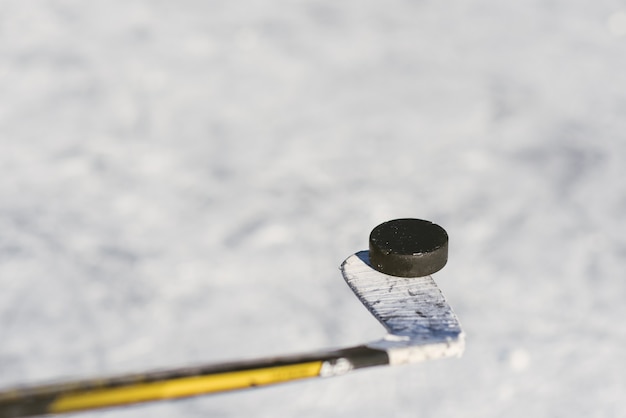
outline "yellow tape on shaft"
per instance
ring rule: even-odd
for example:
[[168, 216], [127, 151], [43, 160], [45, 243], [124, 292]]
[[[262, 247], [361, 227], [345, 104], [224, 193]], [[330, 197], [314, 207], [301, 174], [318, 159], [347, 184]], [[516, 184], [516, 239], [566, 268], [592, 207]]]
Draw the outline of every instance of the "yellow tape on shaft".
[[77, 393], [62, 395], [53, 402], [49, 409], [49, 413], [57, 413], [98, 408], [157, 400], [178, 398], [216, 392], [247, 388], [255, 386], [265, 385], [318, 376], [322, 365], [322, 361], [316, 361], [292, 365], [272, 367], [202, 376], [179, 378], [158, 382], [134, 384], [129, 386], [106, 389], [99, 389]]

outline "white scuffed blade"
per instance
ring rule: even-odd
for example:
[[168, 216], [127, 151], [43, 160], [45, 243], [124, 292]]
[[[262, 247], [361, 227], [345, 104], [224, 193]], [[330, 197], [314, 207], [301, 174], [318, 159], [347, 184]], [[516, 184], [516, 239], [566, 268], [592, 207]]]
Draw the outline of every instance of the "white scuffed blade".
[[390, 333], [383, 339], [367, 345], [371, 347], [385, 350], [389, 353], [390, 364], [401, 364], [445, 357], [460, 356], [464, 348], [464, 335], [458, 320], [439, 288], [430, 276], [415, 278], [409, 278], [390, 276], [377, 271], [369, 265], [369, 252], [363, 251], [350, 256], [342, 265], [341, 269], [345, 280], [366, 307], [383, 325]]

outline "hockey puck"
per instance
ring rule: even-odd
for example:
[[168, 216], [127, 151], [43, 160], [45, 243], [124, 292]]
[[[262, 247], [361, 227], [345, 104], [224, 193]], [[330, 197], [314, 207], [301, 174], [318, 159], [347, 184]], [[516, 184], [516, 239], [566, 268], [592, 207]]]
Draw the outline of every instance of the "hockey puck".
[[373, 268], [385, 274], [402, 277], [422, 277], [435, 273], [444, 267], [447, 261], [448, 251], [448, 235], [443, 228], [429, 221], [417, 219], [397, 219], [380, 224], [372, 230], [369, 239], [369, 253], [370, 263]]

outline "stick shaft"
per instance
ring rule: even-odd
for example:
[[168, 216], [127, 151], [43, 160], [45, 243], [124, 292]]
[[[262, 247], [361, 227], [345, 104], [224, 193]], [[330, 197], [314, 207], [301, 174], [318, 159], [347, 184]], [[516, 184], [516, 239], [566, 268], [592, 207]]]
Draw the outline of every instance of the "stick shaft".
[[338, 350], [306, 354], [218, 364], [129, 375], [100, 379], [93, 379], [11, 390], [0, 392], [0, 418], [26, 417], [54, 413], [62, 413], [112, 407], [159, 400], [173, 399], [256, 387], [316, 377], [325, 377], [342, 374], [354, 369], [389, 364], [387, 352], [362, 346]]

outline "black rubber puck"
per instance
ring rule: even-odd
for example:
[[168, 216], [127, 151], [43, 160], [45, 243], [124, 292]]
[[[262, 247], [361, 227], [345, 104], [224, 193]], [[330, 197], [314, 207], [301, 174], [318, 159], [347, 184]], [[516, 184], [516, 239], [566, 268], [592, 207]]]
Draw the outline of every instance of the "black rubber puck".
[[397, 219], [380, 224], [372, 230], [369, 239], [369, 251], [370, 263], [373, 268], [385, 274], [403, 277], [422, 277], [435, 273], [444, 267], [447, 261], [448, 251], [448, 235], [443, 228], [429, 221], [417, 219]]

